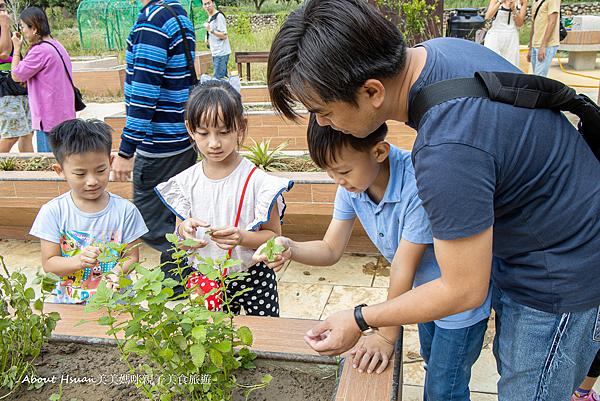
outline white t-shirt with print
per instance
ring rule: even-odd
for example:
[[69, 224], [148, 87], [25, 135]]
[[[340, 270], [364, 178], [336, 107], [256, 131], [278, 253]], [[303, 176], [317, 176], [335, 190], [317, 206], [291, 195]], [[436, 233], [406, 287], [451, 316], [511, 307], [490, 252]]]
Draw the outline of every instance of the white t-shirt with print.
[[[109, 193], [109, 202], [103, 210], [97, 213], [84, 213], [73, 202], [70, 191], [43, 205], [38, 213], [30, 231], [31, 235], [47, 241], [60, 244], [62, 257], [70, 257], [79, 255], [86, 246], [90, 245], [100, 247], [109, 242], [120, 244], [133, 242], [148, 231], [144, 221], [139, 211], [131, 202], [116, 195]], [[96, 290], [100, 281], [99, 275], [113, 269], [116, 262], [108, 263], [99, 263], [93, 268], [86, 268], [65, 276], [58, 282], [53, 294], [53, 303], [85, 304], [89, 298]]]

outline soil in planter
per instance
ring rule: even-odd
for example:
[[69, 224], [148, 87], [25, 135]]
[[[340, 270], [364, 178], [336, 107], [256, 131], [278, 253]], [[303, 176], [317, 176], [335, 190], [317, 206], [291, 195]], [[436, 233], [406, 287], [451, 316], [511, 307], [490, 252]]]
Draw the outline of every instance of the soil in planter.
[[[49, 400], [52, 394], [59, 394], [59, 383], [63, 380], [61, 401], [97, 401], [148, 400], [135, 385], [126, 363], [120, 359], [122, 354], [116, 347], [58, 343], [48, 343], [43, 346], [42, 352], [35, 362], [38, 376], [48, 381], [41, 389], [27, 391], [27, 382], [7, 399], [25, 401], [34, 401]], [[241, 369], [234, 373], [238, 383], [251, 385], [258, 384], [267, 373], [274, 377], [268, 387], [253, 391], [247, 400], [254, 401], [302, 401], [306, 400], [317, 401], [331, 401], [336, 384], [335, 365], [316, 365], [309, 367], [305, 364], [287, 363], [287, 366], [276, 361], [256, 360], [257, 369]], [[142, 359], [133, 355], [129, 358], [132, 366], [137, 366]], [[234, 394], [233, 401], [242, 401], [246, 399], [240, 391]], [[6, 394], [7, 390], [0, 390], [0, 397]], [[49, 382], [54, 378], [54, 383]]]
[[[50, 158], [42, 157], [22, 158], [14, 157], [4, 157], [0, 159], [0, 171], [53, 171], [52, 166], [57, 161], [52, 157]], [[323, 171], [314, 164], [310, 158], [297, 156], [299, 157], [287, 157], [276, 161], [285, 167], [279, 168], [274, 168], [274, 171], [297, 172], [304, 172]]]

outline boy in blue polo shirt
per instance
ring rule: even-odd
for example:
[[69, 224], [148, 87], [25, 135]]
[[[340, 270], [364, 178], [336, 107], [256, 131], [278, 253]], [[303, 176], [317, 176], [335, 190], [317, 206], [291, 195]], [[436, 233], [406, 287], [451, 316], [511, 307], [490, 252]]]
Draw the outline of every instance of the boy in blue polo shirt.
[[[384, 141], [388, 130], [385, 123], [366, 138], [357, 138], [318, 124], [313, 113], [310, 119], [307, 136], [310, 155], [315, 164], [325, 169], [339, 186], [336, 194], [333, 218], [322, 241], [297, 242], [285, 237], [277, 237], [276, 243], [284, 246], [285, 250], [275, 257], [275, 262], [268, 262], [260, 247], [254, 255], [255, 260], [267, 262], [268, 266], [278, 271], [288, 259], [312, 265], [332, 265], [339, 261], [345, 249], [357, 216], [370, 238], [382, 254], [391, 264], [388, 299], [392, 299], [411, 289], [438, 278], [441, 274], [433, 251], [433, 238], [427, 215], [418, 196], [415, 177], [409, 151], [402, 150]], [[422, 355], [426, 364], [425, 400], [468, 400], [471, 368], [479, 356], [490, 313], [491, 296], [489, 292], [485, 303], [480, 307], [432, 322], [418, 324]], [[393, 351], [399, 327], [381, 327], [375, 335], [362, 337], [352, 351], [355, 356], [354, 368], [372, 373], [379, 363], [377, 373], [383, 372]]]

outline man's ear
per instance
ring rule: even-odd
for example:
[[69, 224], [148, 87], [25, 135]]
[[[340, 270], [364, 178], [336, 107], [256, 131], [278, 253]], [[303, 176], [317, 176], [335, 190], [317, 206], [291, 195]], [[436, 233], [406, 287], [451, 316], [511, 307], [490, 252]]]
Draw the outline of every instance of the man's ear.
[[57, 174], [61, 179], [66, 179], [66, 177], [62, 168], [59, 164], [53, 164], [52, 167]]
[[377, 161], [379, 163], [383, 162], [389, 155], [390, 151], [390, 145], [388, 142], [384, 141], [380, 141], [374, 145], [373, 151]]
[[373, 107], [378, 108], [383, 104], [385, 97], [386, 92], [385, 87], [381, 81], [376, 79], [368, 79], [362, 86], [358, 93], [365, 95], [366, 99], [371, 103]]

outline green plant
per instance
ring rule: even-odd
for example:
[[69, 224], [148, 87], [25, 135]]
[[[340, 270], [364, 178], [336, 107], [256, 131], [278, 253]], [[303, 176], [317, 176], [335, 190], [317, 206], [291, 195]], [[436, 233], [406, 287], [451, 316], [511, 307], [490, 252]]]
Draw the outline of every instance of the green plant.
[[44, 162], [48, 160], [48, 158], [46, 157], [33, 157], [25, 167], [24, 171], [36, 171], [41, 169], [45, 167], [45, 166]]
[[276, 14], [277, 20], [277, 24], [280, 28], [282, 26], [285, 21], [286, 21], [289, 14], [290, 13], [286, 11], [282, 11], [277, 13]]
[[28, 383], [28, 389], [39, 389], [44, 383], [40, 380], [35, 380], [37, 376], [34, 361], [40, 353], [43, 344], [50, 335], [60, 317], [57, 312], [44, 313], [43, 309], [45, 301], [55, 287], [56, 283], [60, 278], [52, 273], [44, 275], [38, 273], [32, 284], [41, 284], [41, 294], [37, 299], [34, 289], [26, 286], [28, 278], [18, 270], [10, 274], [1, 255], [0, 262], [6, 276], [0, 272], [0, 387], [11, 390], [0, 399], [8, 397], [23, 383]]
[[403, 32], [407, 43], [411, 46], [415, 45], [418, 40], [429, 39], [436, 36], [434, 32], [431, 32], [431, 21], [437, 26], [441, 22], [438, 16], [434, 14], [439, 0], [435, 0], [432, 4], [427, 4], [426, 0], [414, 0], [410, 1], [402, 0], [375, 0], [379, 5], [390, 9], [400, 13], [400, 17], [399, 27]]
[[4, 170], [5, 171], [12, 171], [14, 170], [17, 163], [17, 158], [15, 157], [7, 157], [0, 160], [0, 169]]
[[266, 254], [268, 258], [269, 261], [274, 261], [274, 255], [285, 250], [285, 247], [278, 245], [274, 242], [275, 238], [273, 236], [272, 238], [268, 240], [264, 248], [262, 249], [261, 254]]
[[252, 14], [248, 13], [240, 12], [235, 20], [233, 24], [234, 26], [234, 31], [239, 34], [248, 34], [252, 33], [252, 28], [250, 20]]
[[[242, 389], [247, 396], [252, 390], [268, 385], [271, 378], [267, 374], [260, 384], [248, 386], [237, 383], [233, 370], [241, 367], [253, 369], [256, 356], [247, 349], [252, 343], [252, 332], [246, 327], [236, 328], [233, 323], [233, 315], [229, 308], [230, 301], [224, 289], [223, 294], [224, 311], [210, 311], [204, 306], [206, 298], [220, 290], [214, 289], [203, 296], [193, 297], [194, 289], [188, 289], [179, 299], [179, 303], [171, 309], [166, 304], [173, 295], [172, 287], [178, 283], [171, 279], [164, 279], [164, 274], [159, 267], [149, 271], [138, 264], [133, 264], [138, 277], [135, 283], [125, 277], [120, 277], [118, 285], [121, 292], [115, 292], [107, 288], [105, 281], [101, 282], [95, 295], [91, 297], [85, 310], [96, 310], [106, 307], [106, 315], [96, 320], [99, 324], [108, 328], [107, 334], [115, 336], [122, 332], [126, 341], [117, 343], [132, 374], [146, 373], [138, 376], [137, 386], [149, 399], [169, 400], [177, 394], [189, 400], [230, 400], [234, 388]], [[230, 260], [226, 254], [222, 259], [196, 258], [201, 261], [200, 271], [213, 281], [223, 278], [223, 270], [242, 262]], [[180, 248], [197, 244], [194, 240], [181, 241], [174, 235], [168, 233], [167, 238], [176, 248], [173, 257], [177, 273], [181, 276], [188, 256], [195, 255]], [[117, 261], [121, 265], [125, 260], [123, 254], [126, 245], [111, 244], [107, 244], [99, 260], [103, 262]], [[231, 273], [223, 283], [224, 288], [248, 273]], [[131, 353], [144, 357], [144, 362], [137, 366], [132, 366], [128, 358]], [[233, 296], [239, 296], [248, 290], [242, 290]]]
[[241, 146], [252, 153], [248, 154], [244, 154], [244, 156], [254, 163], [257, 167], [265, 171], [273, 171], [275, 167], [285, 169], [287, 166], [277, 161], [287, 157], [280, 153], [289, 143], [288, 139], [273, 150], [269, 152], [270, 143], [272, 138], [258, 144], [254, 139], [250, 138], [254, 144], [253, 146]]

